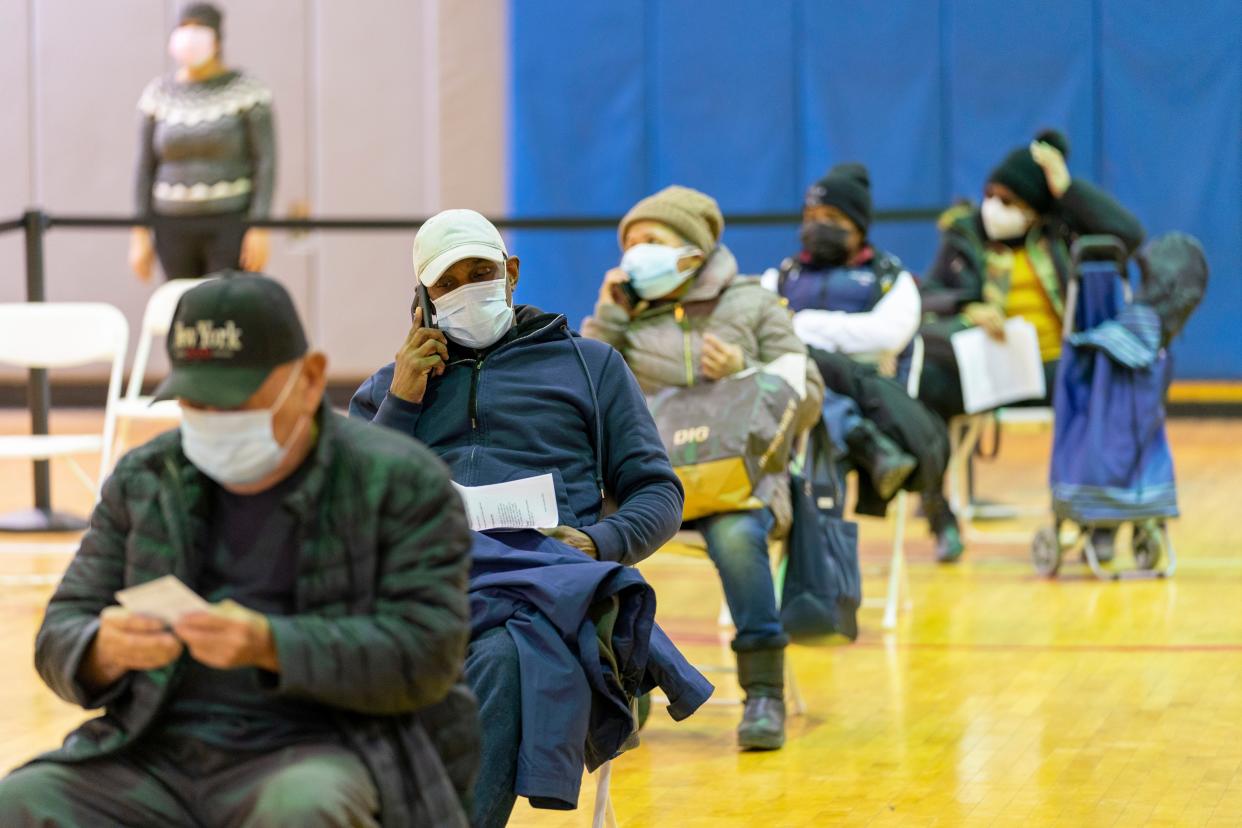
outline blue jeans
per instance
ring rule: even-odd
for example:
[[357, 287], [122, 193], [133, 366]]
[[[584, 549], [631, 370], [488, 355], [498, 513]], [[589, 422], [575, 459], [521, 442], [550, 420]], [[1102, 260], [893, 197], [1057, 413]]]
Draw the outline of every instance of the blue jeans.
[[705, 537], [708, 554], [718, 570], [726, 600], [736, 628], [733, 645], [734, 651], [748, 651], [785, 646], [787, 638], [781, 628], [768, 552], [768, 537], [775, 520], [771, 509], [719, 514], [698, 519], [693, 525]]
[[480, 769], [473, 790], [473, 817], [471, 821], [474, 828], [501, 828], [507, 823], [516, 800], [515, 787], [521, 731], [521, 694], [518, 652], [515, 643], [505, 628], [490, 630], [470, 643], [465, 662], [466, 681], [478, 699], [482, 738], [482, 753]]
[[863, 418], [857, 402], [851, 398], [826, 389], [822, 411], [823, 420], [828, 430], [831, 442], [836, 455], [834, 459], [839, 460], [846, 455], [847, 435], [860, 424]]

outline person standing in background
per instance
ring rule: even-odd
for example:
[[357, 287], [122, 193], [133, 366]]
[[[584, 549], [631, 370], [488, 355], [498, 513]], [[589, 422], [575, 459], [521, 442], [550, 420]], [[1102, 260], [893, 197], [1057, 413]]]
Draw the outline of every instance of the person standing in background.
[[138, 103], [141, 118], [136, 180], [136, 214], [151, 219], [152, 229], [140, 226], [132, 228], [128, 263], [140, 280], [149, 281], [156, 256], [167, 278], [196, 278], [221, 269], [261, 270], [269, 259], [269, 231], [259, 228], [245, 229], [242, 221], [268, 217], [274, 188], [276, 157], [270, 90], [248, 74], [227, 68], [222, 61], [222, 12], [210, 3], [192, 3], [183, 7], [169, 41], [169, 53], [179, 67], [173, 75], [156, 78], [145, 89]]

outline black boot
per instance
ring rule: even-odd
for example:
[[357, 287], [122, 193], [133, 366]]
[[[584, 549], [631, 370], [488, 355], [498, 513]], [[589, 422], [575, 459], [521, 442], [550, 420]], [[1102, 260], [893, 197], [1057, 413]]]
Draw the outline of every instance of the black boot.
[[923, 509], [930, 527], [936, 538], [936, 560], [941, 563], [955, 563], [964, 553], [964, 546], [956, 519], [943, 495], [940, 491], [925, 491], [922, 495]]
[[746, 695], [743, 717], [737, 731], [739, 747], [745, 750], [776, 750], [785, 743], [784, 669], [784, 647], [751, 651], [737, 652], [738, 679]]
[[893, 497], [917, 466], [917, 460], [905, 452], [871, 421], [863, 419], [846, 437], [849, 456], [855, 465], [866, 472], [880, 498], [886, 502]]

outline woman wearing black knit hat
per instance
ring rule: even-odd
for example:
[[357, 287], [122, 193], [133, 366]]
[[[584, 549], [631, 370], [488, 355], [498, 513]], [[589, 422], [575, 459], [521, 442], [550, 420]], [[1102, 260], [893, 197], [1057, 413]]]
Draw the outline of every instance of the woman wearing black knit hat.
[[[1082, 179], [1071, 179], [1066, 163], [1069, 145], [1063, 134], [1050, 129], [1039, 134], [1031, 144], [1011, 151], [989, 176], [981, 207], [955, 207], [941, 216], [942, 244], [923, 284], [923, 310], [941, 317], [922, 328], [926, 352], [920, 399], [946, 421], [965, 412], [959, 373], [950, 342], [953, 333], [975, 325], [1002, 340], [1006, 318], [1020, 317], [1034, 325], [1045, 370], [1047, 395], [1040, 403], [1049, 404], [1061, 347], [1064, 290], [1070, 271], [1070, 245], [1077, 236], [1092, 234], [1116, 235], [1131, 253], [1140, 245], [1144, 232], [1138, 220], [1112, 197]], [[1097, 537], [1095, 546], [1106, 559], [1111, 537]]]
[[268, 230], [244, 227], [243, 220], [268, 217], [274, 187], [276, 158], [270, 90], [248, 74], [225, 67], [221, 57], [223, 14], [211, 3], [197, 2], [183, 6], [167, 48], [178, 69], [173, 74], [152, 80], [139, 99], [140, 138], [136, 171], [136, 213], [152, 221], [153, 229], [138, 226], [132, 229], [129, 259], [132, 270], [144, 281], [150, 278], [156, 255], [167, 278], [190, 278], [225, 269], [261, 270], [269, 257]]
[[1040, 133], [1031, 144], [1011, 151], [989, 175], [981, 207], [953, 207], [941, 217], [942, 244], [923, 282], [923, 310], [941, 318], [923, 329], [927, 355], [920, 399], [947, 420], [964, 412], [960, 382], [948, 337], [955, 332], [974, 325], [1001, 339], [1006, 318], [1022, 317], [1035, 327], [1051, 393], [1056, 363], [1060, 355], [1064, 288], [1070, 271], [1069, 247], [1076, 237], [1089, 234], [1116, 235], [1131, 253], [1141, 242], [1145, 232], [1136, 218], [1108, 194], [1079, 178], [1071, 178], [1066, 163], [1069, 145], [1062, 133], [1050, 130]]

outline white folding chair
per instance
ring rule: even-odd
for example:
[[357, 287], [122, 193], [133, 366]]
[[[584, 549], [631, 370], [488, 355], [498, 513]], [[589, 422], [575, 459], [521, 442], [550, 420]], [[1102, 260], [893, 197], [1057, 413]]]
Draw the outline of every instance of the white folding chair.
[[[76, 476], [98, 496], [109, 465], [128, 337], [128, 323], [119, 308], [103, 303], [0, 303], [0, 363], [27, 368], [55, 369], [104, 362], [111, 362], [102, 434], [75, 434], [0, 436], [0, 459], [48, 460], [58, 457], [67, 458]], [[97, 480], [93, 481], [76, 461], [74, 455], [100, 453], [100, 466]]]
[[610, 796], [610, 785], [613, 760], [609, 760], [599, 767], [595, 774], [596, 782], [593, 811], [592, 828], [617, 828], [617, 822]]
[[[913, 608], [905, 554], [905, 539], [908, 510], [908, 492], [902, 488], [895, 497], [892, 506], [894, 517], [893, 538], [887, 592], [883, 599], [863, 599], [864, 607], [883, 607], [882, 629], [887, 630], [895, 629], [899, 610]], [[906, 381], [906, 392], [912, 398], [918, 398], [924, 361], [924, 343], [921, 336], [915, 336], [911, 344], [911, 359]]]
[[120, 457], [127, 445], [130, 422], [134, 420], [153, 421], [161, 420], [176, 421], [181, 417], [180, 407], [174, 399], [153, 403], [153, 396], [141, 394], [153, 342], [161, 341], [167, 336], [177, 304], [185, 292], [204, 283], [207, 279], [177, 279], [166, 282], [153, 292], [144, 311], [139, 338], [124, 397], [119, 402], [117, 408], [118, 430], [116, 455]]
[[[973, 542], [1012, 542], [1019, 537], [1012, 534], [975, 531], [974, 520], [1001, 520], [1045, 515], [1049, 508], [1047, 502], [1023, 504], [978, 504], [972, 500], [969, 481], [972, 459], [988, 419], [995, 418], [997, 429], [1007, 425], [1031, 425], [1050, 426], [1055, 418], [1052, 407], [1010, 407], [984, 413], [954, 417], [949, 423], [950, 457], [947, 476], [948, 502], [961, 523], [964, 536]], [[1021, 539], [1025, 539], [1028, 533], [1021, 533]]]

